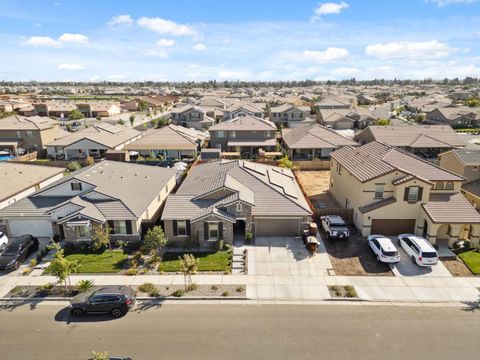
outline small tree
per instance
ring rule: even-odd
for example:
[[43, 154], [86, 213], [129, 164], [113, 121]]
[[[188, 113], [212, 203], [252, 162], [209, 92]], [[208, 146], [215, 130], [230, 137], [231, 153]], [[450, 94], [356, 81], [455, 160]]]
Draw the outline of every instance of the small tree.
[[92, 351], [92, 360], [108, 360], [110, 359], [109, 354], [107, 351], [103, 352], [100, 352]]
[[67, 170], [71, 172], [78, 170], [82, 167], [81, 166], [77, 161], [72, 161], [74, 162], [70, 162], [67, 166]]
[[105, 247], [111, 248], [110, 237], [110, 230], [111, 230], [108, 224], [105, 227], [101, 226], [94, 226], [92, 236], [91, 235], [92, 241], [91, 246], [92, 250], [97, 251]]
[[135, 115], [132, 115], [129, 117], [130, 125], [133, 126], [135, 119]]
[[76, 120], [83, 119], [84, 117], [83, 113], [82, 113], [77, 109], [70, 111], [68, 116], [70, 120]]
[[153, 254], [158, 253], [158, 249], [166, 245], [167, 241], [161, 226], [156, 226], [148, 230], [143, 243], [142, 247], [144, 252]]
[[120, 119], [121, 120], [118, 120], [117, 124], [120, 125], [125, 125], [125, 124], [124, 120]]
[[70, 277], [71, 273], [76, 271], [79, 266], [79, 261], [72, 261], [68, 259], [64, 256], [64, 251], [58, 243], [54, 243], [49, 247], [56, 250], [54, 257], [49, 267], [50, 273], [58, 278], [59, 283], [63, 283], [65, 287], [65, 291], [68, 291], [67, 282], [71, 285]]
[[290, 160], [289, 160], [287, 156], [284, 156], [283, 158], [278, 161], [278, 166], [281, 167], [291, 169], [293, 168], [293, 162]]
[[94, 165], [95, 162], [93, 157], [91, 156], [87, 156], [85, 160], [86, 165], [89, 166]]
[[145, 100], [141, 100], [140, 102], [139, 100], [138, 106], [138, 110], [141, 111], [145, 111], [149, 109], [149, 105], [148, 104]]
[[185, 288], [185, 292], [192, 285], [192, 281], [191, 277], [192, 275], [197, 273], [199, 264], [199, 259], [195, 258], [192, 254], [185, 254], [181, 257], [179, 257], [182, 273], [184, 274]]

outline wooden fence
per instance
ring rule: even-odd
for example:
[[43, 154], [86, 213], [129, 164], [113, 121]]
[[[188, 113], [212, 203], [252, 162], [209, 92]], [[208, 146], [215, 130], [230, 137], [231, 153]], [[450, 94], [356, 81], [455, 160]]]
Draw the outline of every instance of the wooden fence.
[[38, 152], [36, 151], [23, 155], [21, 155], [11, 159], [10, 161], [23, 162], [27, 161], [36, 160], [38, 156]]
[[314, 159], [316, 160], [293, 160], [293, 164], [301, 170], [330, 170], [330, 161], [328, 160], [320, 160]]

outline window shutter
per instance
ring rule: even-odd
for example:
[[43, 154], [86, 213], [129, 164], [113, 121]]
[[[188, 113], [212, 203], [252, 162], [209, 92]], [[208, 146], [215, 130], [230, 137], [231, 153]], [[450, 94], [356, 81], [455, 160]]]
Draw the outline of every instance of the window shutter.
[[191, 225], [189, 220], [187, 220], [186, 223], [186, 235], [189, 236], [190, 236], [191, 230]]
[[208, 223], [206, 222], [204, 222], [204, 239], [207, 240], [208, 240], [209, 236], [208, 231]]
[[132, 234], [132, 221], [128, 220], [126, 220], [126, 233], [128, 234]]
[[177, 221], [175, 220], [173, 220], [173, 234], [174, 236], [178, 236], [178, 234]]
[[110, 229], [110, 234], [114, 234], [115, 233], [114, 230], [114, 222], [110, 220], [107, 221], [107, 222]]
[[422, 199], [423, 191], [423, 187], [419, 187], [417, 201], [420, 201], [421, 203]]
[[406, 189], [405, 187], [404, 197], [404, 201], [408, 201], [409, 189], [409, 187], [407, 187]]
[[220, 221], [218, 225], [219, 233], [219, 239], [222, 240], [223, 240], [223, 223], [221, 222]]

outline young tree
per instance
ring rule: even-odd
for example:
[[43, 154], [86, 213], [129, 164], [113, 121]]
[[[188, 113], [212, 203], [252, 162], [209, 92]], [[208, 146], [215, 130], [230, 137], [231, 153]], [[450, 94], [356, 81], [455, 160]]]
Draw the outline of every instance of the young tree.
[[50, 273], [55, 276], [59, 279], [59, 283], [63, 283], [65, 287], [65, 291], [68, 291], [67, 282], [71, 285], [70, 277], [71, 273], [76, 271], [79, 266], [79, 261], [72, 261], [68, 259], [64, 256], [64, 251], [58, 243], [54, 243], [50, 248], [55, 249], [54, 259], [52, 261], [49, 267]]
[[184, 274], [185, 288], [186, 292], [188, 288], [188, 286], [192, 285], [192, 281], [191, 277], [192, 275], [197, 273], [199, 264], [199, 259], [195, 258], [192, 254], [185, 254], [181, 257], [179, 257], [180, 262], [181, 266], [182, 272]]
[[135, 115], [132, 115], [129, 117], [130, 125], [133, 126], [135, 119]]
[[75, 110], [70, 111], [68, 117], [71, 120], [76, 120], [83, 119], [84, 117], [84, 116], [79, 110], [75, 109]]
[[92, 356], [93, 356], [92, 360], [108, 360], [110, 359], [109, 354], [107, 351], [103, 352], [100, 352], [92, 351]]
[[138, 110], [141, 111], [145, 111], [149, 109], [149, 105], [148, 104], [145, 100], [141, 100], [140, 102], [139, 100], [138, 106]]
[[143, 243], [142, 247], [144, 252], [154, 254], [158, 253], [158, 249], [166, 245], [167, 241], [161, 226], [156, 226], [148, 230]]
[[92, 236], [91, 235], [92, 241], [91, 246], [92, 250], [97, 251], [105, 247], [111, 248], [110, 237], [110, 232], [111, 230], [108, 224], [105, 227], [101, 226], [94, 226]]
[[283, 158], [278, 161], [278, 166], [281, 167], [291, 169], [294, 167], [293, 164], [294, 163], [290, 160], [289, 160], [287, 156], [284, 156]]

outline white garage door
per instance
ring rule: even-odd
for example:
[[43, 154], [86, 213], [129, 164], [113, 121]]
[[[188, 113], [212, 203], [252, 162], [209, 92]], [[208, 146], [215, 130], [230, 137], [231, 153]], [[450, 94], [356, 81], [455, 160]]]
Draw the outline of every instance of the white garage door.
[[11, 236], [17, 236], [25, 234], [30, 234], [36, 237], [48, 237], [53, 235], [52, 224], [50, 220], [10, 220], [8, 221], [10, 233]]
[[300, 219], [256, 219], [255, 223], [256, 225], [256, 236], [295, 236], [299, 235], [300, 227]]

